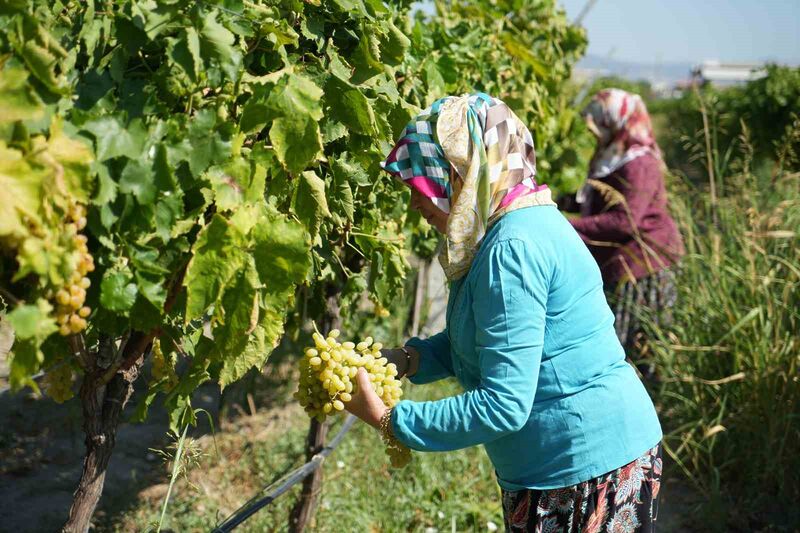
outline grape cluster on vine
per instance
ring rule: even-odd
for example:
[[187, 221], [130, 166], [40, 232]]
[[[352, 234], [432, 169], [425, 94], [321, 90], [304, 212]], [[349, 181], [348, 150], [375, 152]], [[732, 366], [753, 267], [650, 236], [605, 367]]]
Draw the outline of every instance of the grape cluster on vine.
[[163, 353], [159, 339], [154, 339], [152, 347], [152, 363], [151, 374], [153, 382], [157, 383], [162, 382], [167, 390], [174, 388], [177, 384], [179, 380], [174, 367], [174, 361], [167, 355]]
[[43, 379], [42, 384], [42, 388], [44, 393], [58, 403], [62, 403], [72, 398], [74, 395], [72, 388], [73, 380], [73, 371], [69, 364], [61, 363], [48, 370]]
[[87, 274], [95, 269], [93, 257], [88, 250], [87, 237], [79, 232], [85, 228], [87, 222], [85, 208], [79, 204], [75, 204], [68, 210], [65, 231], [72, 239], [77, 255], [76, 268], [72, 273], [67, 285], [56, 292], [55, 299], [57, 303], [56, 318], [59, 328], [59, 333], [64, 336], [81, 332], [87, 327], [86, 318], [91, 314], [91, 309], [85, 305], [86, 291], [91, 284]]

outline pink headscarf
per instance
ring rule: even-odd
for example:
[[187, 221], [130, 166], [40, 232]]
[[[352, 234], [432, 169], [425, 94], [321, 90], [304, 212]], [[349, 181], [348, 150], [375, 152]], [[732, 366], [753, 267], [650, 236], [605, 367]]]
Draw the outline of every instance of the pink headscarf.
[[[598, 138], [598, 144], [590, 165], [588, 179], [603, 179], [634, 159], [649, 154], [660, 159], [661, 154], [654, 137], [650, 118], [644, 103], [639, 95], [629, 93], [620, 89], [611, 88], [599, 91], [582, 112], [588, 126]], [[584, 203], [591, 189], [591, 185], [586, 184], [578, 191], [577, 202]]]

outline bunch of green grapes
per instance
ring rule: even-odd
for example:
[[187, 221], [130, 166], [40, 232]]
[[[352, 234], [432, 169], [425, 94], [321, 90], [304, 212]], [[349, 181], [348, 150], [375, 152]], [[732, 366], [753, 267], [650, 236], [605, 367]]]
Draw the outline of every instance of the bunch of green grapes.
[[73, 378], [73, 371], [69, 364], [61, 363], [47, 371], [43, 379], [42, 384], [43, 392], [58, 403], [62, 403], [72, 398], [74, 395], [72, 388]]
[[331, 330], [327, 338], [316, 332], [312, 335], [316, 346], [307, 348], [300, 364], [300, 378], [298, 391], [293, 395], [303, 406], [310, 417], [315, 417], [320, 421], [324, 421], [327, 415], [335, 411], [343, 411], [346, 402], [351, 400], [358, 368], [363, 367], [368, 372], [374, 390], [388, 407], [393, 407], [402, 395], [401, 384], [396, 377], [398, 373], [396, 366], [380, 354], [382, 346], [369, 337], [357, 344], [348, 341], [340, 343], [336, 340], [339, 335], [339, 330]]
[[67, 213], [66, 233], [72, 237], [77, 256], [76, 266], [67, 285], [56, 292], [55, 299], [57, 304], [56, 319], [59, 326], [59, 333], [65, 336], [83, 331], [87, 326], [86, 318], [90, 315], [91, 309], [85, 305], [86, 291], [90, 285], [90, 280], [85, 276], [95, 268], [93, 258], [88, 249], [86, 236], [78, 233], [86, 227], [86, 215], [84, 207], [78, 204], [74, 204]]
[[169, 356], [164, 354], [161, 348], [159, 339], [154, 339], [152, 347], [152, 363], [151, 374], [153, 382], [157, 383], [163, 381], [165, 388], [169, 390], [175, 387], [179, 380], [174, 367], [174, 362]]

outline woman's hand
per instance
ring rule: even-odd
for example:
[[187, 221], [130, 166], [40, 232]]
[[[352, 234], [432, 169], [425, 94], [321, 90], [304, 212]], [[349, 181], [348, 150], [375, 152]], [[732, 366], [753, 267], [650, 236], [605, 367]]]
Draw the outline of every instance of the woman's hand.
[[351, 413], [375, 428], [379, 428], [380, 424], [380, 420], [388, 408], [386, 406], [374, 390], [367, 371], [363, 368], [359, 368], [356, 375], [356, 386], [352, 394], [351, 400], [345, 403], [345, 408]]

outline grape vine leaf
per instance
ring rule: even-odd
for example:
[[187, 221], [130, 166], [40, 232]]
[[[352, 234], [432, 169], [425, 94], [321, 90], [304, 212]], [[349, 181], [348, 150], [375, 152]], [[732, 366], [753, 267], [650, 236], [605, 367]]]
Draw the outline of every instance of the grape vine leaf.
[[45, 144], [43, 137], [34, 138], [34, 152], [38, 154], [39, 161], [48, 163], [55, 171], [56, 176], [63, 180], [63, 185], [68, 193], [76, 200], [85, 203], [89, 201], [89, 192], [93, 190], [94, 181], [90, 168], [93, 157], [90, 149], [85, 143], [67, 136], [62, 130], [62, 120], [56, 119], [50, 124], [50, 134]]
[[168, 39], [168, 52], [173, 61], [187, 74], [192, 81], [197, 83], [203, 63], [201, 54], [199, 36], [196, 29], [192, 26], [180, 29], [176, 38]]
[[274, 120], [269, 134], [276, 154], [282, 165], [291, 173], [298, 173], [317, 160], [322, 152], [322, 139], [318, 122], [309, 116], [298, 115], [294, 117], [282, 117]]
[[265, 210], [253, 230], [253, 255], [260, 280], [268, 292], [284, 295], [285, 291], [293, 291], [294, 285], [303, 282], [311, 265], [309, 240], [308, 235], [301, 225], [273, 211]]
[[393, 66], [401, 64], [411, 43], [409, 38], [395, 25], [391, 19], [387, 19], [386, 24], [388, 31], [386, 35], [381, 41], [381, 58], [385, 63]]
[[42, 340], [57, 330], [56, 323], [50, 314], [52, 310], [52, 305], [45, 300], [40, 298], [37, 301], [36, 305], [28, 304], [19, 305], [5, 317], [14, 329], [15, 337], [19, 340], [38, 339]]
[[23, 68], [6, 68], [0, 71], [0, 115], [4, 122], [12, 122], [20, 120], [35, 120], [41, 118], [44, 114], [44, 106], [28, 82], [28, 74]]
[[155, 199], [157, 190], [155, 185], [154, 176], [151, 168], [140, 159], [133, 159], [128, 161], [121, 173], [119, 183], [119, 190], [124, 193], [132, 193], [137, 200], [141, 205], [152, 204]]
[[133, 277], [129, 270], [110, 270], [105, 273], [101, 283], [101, 288], [100, 301], [104, 308], [120, 313], [124, 313], [130, 310], [133, 306], [138, 292], [136, 284], [133, 281]]
[[333, 74], [326, 85], [325, 92], [326, 103], [330, 106], [329, 116], [350, 127], [353, 131], [366, 135], [375, 135], [377, 131], [375, 115], [368, 99], [360, 90], [347, 81]]
[[0, 236], [15, 236], [22, 237], [28, 234], [28, 229], [21, 215], [37, 221], [42, 198], [42, 181], [47, 174], [45, 170], [39, 167], [34, 169], [19, 151], [5, 147], [4, 143], [0, 140], [0, 189], [11, 201], [0, 201]]
[[234, 82], [238, 80], [242, 58], [241, 52], [235, 48], [235, 36], [217, 20], [217, 12], [213, 11], [205, 15], [203, 22], [203, 26], [200, 33], [200, 43], [203, 56], [208, 56], [213, 57], [218, 61], [219, 66], [229, 79]]
[[263, 362], [266, 358], [263, 342], [263, 329], [250, 326], [254, 309], [258, 311], [258, 289], [260, 283], [253, 259], [249, 258], [244, 268], [239, 271], [226, 289], [220, 303], [225, 313], [225, 324], [214, 328], [214, 354], [221, 360], [222, 366], [218, 380], [222, 388], [241, 377], [252, 367]]
[[87, 122], [82, 128], [94, 136], [96, 148], [95, 153], [98, 160], [103, 161], [116, 157], [125, 156], [131, 159], [137, 159], [141, 154], [147, 137], [147, 133], [140, 119], [134, 120], [126, 126], [122, 124], [119, 118], [115, 116], [107, 115]]
[[193, 256], [189, 263], [184, 281], [187, 292], [186, 314], [185, 319], [186, 323], [202, 316], [210, 306], [216, 302], [229, 282], [244, 265], [246, 260], [245, 239], [239, 230], [220, 214], [215, 214], [207, 225], [200, 231], [192, 251]]
[[294, 205], [294, 210], [298, 217], [304, 224], [312, 236], [317, 236], [321, 223], [325, 218], [330, 216], [325, 190], [325, 183], [314, 171], [306, 171], [301, 174], [298, 186], [296, 198]]

